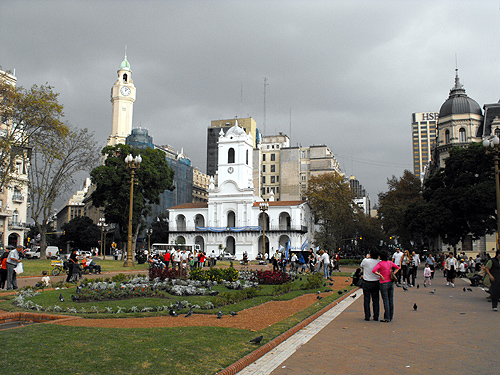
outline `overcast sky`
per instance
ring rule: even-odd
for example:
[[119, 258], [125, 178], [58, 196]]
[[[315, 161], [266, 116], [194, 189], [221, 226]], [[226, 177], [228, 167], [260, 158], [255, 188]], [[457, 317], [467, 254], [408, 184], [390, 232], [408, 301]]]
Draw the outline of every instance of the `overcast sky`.
[[[137, 93], [132, 126], [147, 128], [157, 144], [168, 144], [178, 151], [183, 150], [199, 170], [205, 171], [207, 128], [212, 120], [251, 116], [265, 135], [282, 132], [290, 136], [292, 145], [326, 144], [335, 155], [346, 175], [355, 175], [368, 192], [373, 203], [379, 193], [387, 190], [387, 179], [394, 175], [400, 177], [405, 169], [412, 171], [411, 116], [413, 112], [438, 111], [454, 84], [456, 62], [467, 94], [482, 106], [500, 100], [500, 10], [498, 1], [239, 1], [51, 1], [0, 0], [0, 66], [5, 70], [15, 70], [19, 85], [26, 87], [47, 82], [55, 87], [65, 108], [66, 119], [75, 126], [94, 130], [97, 142], [104, 146], [111, 130], [110, 91], [125, 53], [125, 44]], [[267, 77], [266, 100], [266, 126], [264, 130], [264, 77]]]

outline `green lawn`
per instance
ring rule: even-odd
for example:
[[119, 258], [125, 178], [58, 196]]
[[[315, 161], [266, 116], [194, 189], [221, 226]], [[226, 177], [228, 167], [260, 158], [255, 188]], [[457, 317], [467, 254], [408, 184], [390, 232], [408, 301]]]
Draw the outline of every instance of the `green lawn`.
[[[43, 270], [49, 271], [53, 268], [49, 265], [51, 264], [51, 260], [27, 259], [23, 261], [23, 265], [24, 271], [21, 276], [41, 276]], [[128, 271], [132, 270], [130, 267], [123, 267], [124, 261], [119, 261], [111, 260], [111, 256], [106, 258], [108, 259], [104, 260], [94, 258], [95, 262], [102, 266], [102, 272], [113, 272]], [[142, 264], [136, 264], [133, 270], [148, 270], [148, 266], [146, 263]]]
[[3, 344], [4, 353], [18, 353], [13, 356], [8, 355], [0, 356], [0, 366], [3, 374], [59, 374], [64, 373], [87, 374], [169, 374], [184, 375], [213, 374], [228, 366], [257, 348], [248, 341], [261, 334], [265, 336], [262, 344], [271, 340], [333, 301], [339, 295], [333, 294], [295, 315], [258, 332], [246, 330], [215, 327], [193, 327], [138, 329], [113, 329], [70, 327], [47, 324], [35, 324], [22, 328], [0, 331], [0, 339]]
[[[249, 330], [215, 327], [145, 328], [127, 328], [127, 320], [123, 319], [123, 328], [113, 329], [74, 327], [45, 324], [35, 324], [20, 328], [0, 331], [0, 339], [5, 353], [17, 353], [12, 355], [0, 356], [0, 366], [3, 374], [58, 374], [70, 372], [77, 374], [169, 374], [184, 375], [213, 374], [228, 366], [257, 348], [248, 341], [262, 333], [264, 339], [261, 345], [273, 339], [338, 298], [339, 294], [333, 293], [293, 316], [257, 332]], [[67, 289], [45, 291], [29, 299], [43, 306], [58, 304], [61, 308], [74, 307], [78, 310], [84, 306], [88, 312], [90, 306], [97, 306], [100, 311], [107, 307], [150, 307], [174, 303], [178, 300], [187, 300], [191, 303], [203, 305], [204, 301], [213, 301], [217, 297], [203, 296], [173, 296], [165, 294], [161, 297], [138, 298], [126, 300], [100, 301], [77, 303], [71, 302], [71, 294], [75, 294], [75, 285]], [[306, 282], [306, 278], [294, 281], [294, 289], [282, 295], [275, 295], [275, 286], [263, 285], [257, 297], [210, 310], [194, 310], [198, 313], [215, 314], [220, 309], [226, 314], [231, 310], [238, 311], [273, 300], [289, 300], [305, 293], [314, 293], [318, 290], [326, 290], [325, 285], [317, 289], [301, 290], [300, 285]], [[159, 312], [111, 314], [85, 314], [80, 316], [96, 318], [140, 317], [164, 314], [169, 312]], [[0, 309], [14, 311], [21, 309], [12, 305], [13, 296], [4, 296], [5, 300], [0, 302]], [[213, 289], [230, 292], [227, 288], [218, 285]], [[178, 319], [184, 319], [185, 309], [180, 311]], [[32, 261], [34, 265], [41, 264], [45, 261]], [[58, 301], [62, 292], [65, 302]], [[348, 276], [340, 273], [342, 277]]]

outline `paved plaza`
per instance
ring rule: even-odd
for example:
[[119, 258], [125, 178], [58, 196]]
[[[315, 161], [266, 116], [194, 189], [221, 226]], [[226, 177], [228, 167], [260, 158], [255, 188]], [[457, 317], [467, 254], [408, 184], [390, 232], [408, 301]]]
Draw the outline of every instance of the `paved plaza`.
[[[356, 298], [347, 298], [318, 319], [248, 367], [238, 373], [242, 375], [287, 374], [291, 375], [350, 374], [500, 374], [500, 331], [499, 327], [500, 313], [492, 311], [490, 302], [485, 301], [487, 294], [479, 287], [472, 287], [472, 292], [462, 290], [470, 286], [467, 281], [456, 279], [455, 288], [448, 287], [442, 273], [438, 272], [431, 287], [423, 288], [422, 278], [417, 279], [421, 288], [411, 288], [406, 292], [401, 288], [395, 289], [395, 313], [393, 322], [387, 323], [364, 320], [362, 290], [351, 292]], [[416, 312], [412, 307], [416, 302], [418, 308]], [[435, 288], [435, 294], [428, 293]], [[382, 306], [380, 316], [384, 316]]]

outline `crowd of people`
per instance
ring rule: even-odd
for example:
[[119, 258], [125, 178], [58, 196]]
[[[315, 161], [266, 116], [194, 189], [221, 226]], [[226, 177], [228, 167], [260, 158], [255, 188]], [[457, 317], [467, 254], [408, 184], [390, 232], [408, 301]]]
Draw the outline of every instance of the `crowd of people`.
[[442, 269], [448, 287], [455, 288], [455, 277], [467, 277], [471, 280], [472, 286], [475, 276], [482, 281], [487, 274], [491, 284], [489, 290], [493, 310], [497, 312], [500, 293], [500, 250], [496, 251], [496, 255], [492, 259], [487, 253], [484, 260], [479, 253], [475, 259], [469, 258], [462, 251], [457, 258], [451, 250], [446, 256], [444, 253], [439, 255], [438, 260], [430, 253], [425, 256], [425, 260], [421, 260], [419, 255], [413, 252], [397, 250], [390, 258], [388, 251], [372, 250], [361, 263], [354, 275], [354, 284], [362, 287], [364, 299], [364, 314], [367, 321], [371, 319], [378, 322], [380, 311], [380, 296], [384, 307], [384, 316], [381, 322], [391, 322], [394, 317], [394, 285], [401, 286], [406, 289], [414, 287], [418, 268], [424, 262], [423, 275], [423, 287], [431, 286], [436, 270]]
[[148, 262], [150, 267], [162, 269], [169, 268], [177, 269], [181, 274], [195, 268], [202, 268], [206, 266], [211, 267], [215, 266], [217, 262], [217, 257], [214, 250], [209, 256], [203, 251], [194, 250], [193, 252], [179, 249], [166, 250], [163, 254], [157, 253], [148, 254]]

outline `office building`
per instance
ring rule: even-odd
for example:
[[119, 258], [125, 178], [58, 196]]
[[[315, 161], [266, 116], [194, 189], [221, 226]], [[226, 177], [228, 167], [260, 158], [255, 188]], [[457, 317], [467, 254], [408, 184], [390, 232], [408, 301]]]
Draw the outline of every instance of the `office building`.
[[420, 112], [412, 114], [412, 135], [413, 157], [413, 172], [415, 176], [421, 179], [423, 178], [424, 171], [429, 162], [430, 162], [432, 149], [435, 148], [437, 131], [437, 122], [440, 114], [436, 112]]

